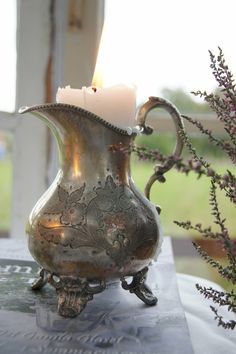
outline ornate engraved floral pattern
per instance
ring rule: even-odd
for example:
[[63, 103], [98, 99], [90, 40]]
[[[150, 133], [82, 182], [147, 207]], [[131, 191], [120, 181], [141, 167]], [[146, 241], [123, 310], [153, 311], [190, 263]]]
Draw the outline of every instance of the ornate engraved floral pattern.
[[86, 211], [86, 205], [80, 202], [84, 192], [85, 188], [85, 183], [83, 186], [73, 192], [69, 193], [58, 184], [58, 199], [59, 199], [58, 203], [48, 210], [48, 213], [61, 214], [60, 219], [61, 224], [64, 225], [74, 226], [81, 225], [84, 219]]
[[106, 253], [117, 265], [121, 266], [126, 258], [132, 257], [134, 250], [139, 248], [143, 244], [151, 239], [155, 243], [157, 240], [158, 234], [156, 222], [152, 213], [143, 204], [128, 186], [114, 183], [112, 176], [107, 176], [105, 182], [95, 187], [92, 192], [87, 193], [85, 184], [73, 192], [69, 192], [60, 185], [57, 187], [58, 200], [55, 204], [48, 208], [44, 214], [49, 218], [51, 214], [58, 219], [58, 226], [47, 225], [40, 222], [38, 226], [40, 234], [46, 241], [66, 247], [77, 248], [86, 246], [95, 249], [103, 249]]

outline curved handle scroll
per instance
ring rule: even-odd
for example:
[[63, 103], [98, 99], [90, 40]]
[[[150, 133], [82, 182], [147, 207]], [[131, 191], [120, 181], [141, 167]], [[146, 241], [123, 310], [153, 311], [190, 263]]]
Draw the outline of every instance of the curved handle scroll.
[[154, 168], [154, 173], [149, 179], [146, 185], [145, 190], [145, 194], [148, 199], [150, 199], [150, 191], [152, 186], [154, 182], [158, 180], [160, 182], [165, 182], [164, 174], [173, 167], [176, 159], [180, 157], [184, 144], [181, 133], [181, 131], [184, 131], [184, 126], [182, 118], [176, 107], [171, 103], [167, 100], [157, 97], [149, 97], [148, 101], [142, 105], [138, 112], [137, 119], [138, 124], [142, 129], [142, 133], [147, 134], [152, 134], [153, 130], [151, 127], [146, 125], [146, 119], [148, 114], [152, 109], [157, 108], [163, 108], [169, 113], [172, 118], [174, 122], [176, 133], [176, 144], [173, 152], [171, 156], [172, 158], [167, 160], [166, 162], [161, 165], [156, 165]]

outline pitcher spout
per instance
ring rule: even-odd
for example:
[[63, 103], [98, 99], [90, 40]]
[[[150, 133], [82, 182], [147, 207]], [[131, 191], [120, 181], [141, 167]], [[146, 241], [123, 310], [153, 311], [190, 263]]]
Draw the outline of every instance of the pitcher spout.
[[[21, 114], [29, 112], [36, 116], [46, 123], [52, 132], [57, 142], [59, 153], [59, 158], [60, 166], [64, 173], [68, 173], [76, 178], [83, 174], [99, 171], [99, 175], [101, 175], [101, 169], [110, 168], [106, 165], [116, 165], [113, 160], [116, 159], [119, 166], [125, 164], [123, 171], [128, 169], [129, 161], [128, 157], [122, 156], [118, 153], [114, 155], [109, 149], [109, 146], [121, 144], [128, 147], [136, 135], [135, 133], [130, 133], [105, 121], [101, 118], [90, 112], [76, 106], [65, 104], [56, 103], [54, 104], [47, 104], [29, 107], [22, 107], [19, 111]], [[87, 171], [80, 170], [85, 168]]]

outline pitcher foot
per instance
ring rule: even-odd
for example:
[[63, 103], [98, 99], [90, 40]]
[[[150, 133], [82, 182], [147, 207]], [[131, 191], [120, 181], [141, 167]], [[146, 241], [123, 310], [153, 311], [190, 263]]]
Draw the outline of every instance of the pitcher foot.
[[52, 274], [48, 277], [48, 281], [56, 290], [58, 297], [58, 312], [61, 316], [66, 317], [75, 317], [81, 313], [86, 306], [88, 301], [92, 300], [94, 294], [101, 292], [105, 289], [105, 281], [100, 281], [100, 284], [96, 286], [90, 286], [88, 280], [84, 278], [80, 278], [66, 277], [64, 276], [60, 277], [56, 277]]
[[31, 288], [33, 290], [39, 290], [45, 286], [48, 280], [47, 277], [46, 271], [42, 268], [41, 268], [39, 272], [39, 278], [35, 279], [36, 280], [32, 283]]
[[156, 305], [156, 304], [158, 300], [156, 296], [154, 296], [151, 290], [145, 283], [148, 270], [148, 267], [146, 267], [137, 273], [133, 275], [133, 279], [129, 285], [123, 276], [121, 279], [121, 284], [123, 288], [123, 289], [127, 290], [131, 293], [133, 293], [147, 305], [150, 306]]

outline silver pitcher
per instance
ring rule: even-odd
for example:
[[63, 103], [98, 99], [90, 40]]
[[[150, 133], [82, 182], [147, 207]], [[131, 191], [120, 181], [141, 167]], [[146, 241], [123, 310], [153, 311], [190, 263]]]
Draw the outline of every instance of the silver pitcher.
[[[130, 154], [125, 152], [133, 142], [137, 134], [133, 132], [130, 136], [126, 131], [117, 127], [88, 111], [68, 104], [45, 104], [21, 109], [20, 113], [30, 112], [42, 119], [49, 127], [55, 136], [58, 147], [60, 168], [54, 181], [37, 203], [31, 212], [27, 226], [29, 250], [36, 261], [42, 268], [39, 277], [31, 287], [38, 290], [48, 282], [56, 289], [58, 297], [58, 311], [62, 316], [73, 317], [80, 313], [95, 294], [104, 290], [108, 279], [120, 278], [123, 288], [135, 294], [148, 305], [156, 305], [157, 299], [145, 283], [148, 267], [160, 248], [161, 242], [158, 209], [148, 200], [150, 189], [154, 181], [172, 167], [173, 162], [160, 166], [151, 177], [146, 188], [146, 198], [136, 188], [130, 174]], [[183, 145], [180, 132], [183, 127], [182, 119], [176, 108], [168, 101], [152, 96], [140, 109], [137, 116], [138, 130], [143, 133], [150, 133], [152, 129], [145, 124], [147, 113], [155, 107], [162, 107], [169, 112], [175, 123], [177, 142], [173, 155], [176, 159], [180, 156]], [[133, 277], [129, 285], [125, 277]]]

